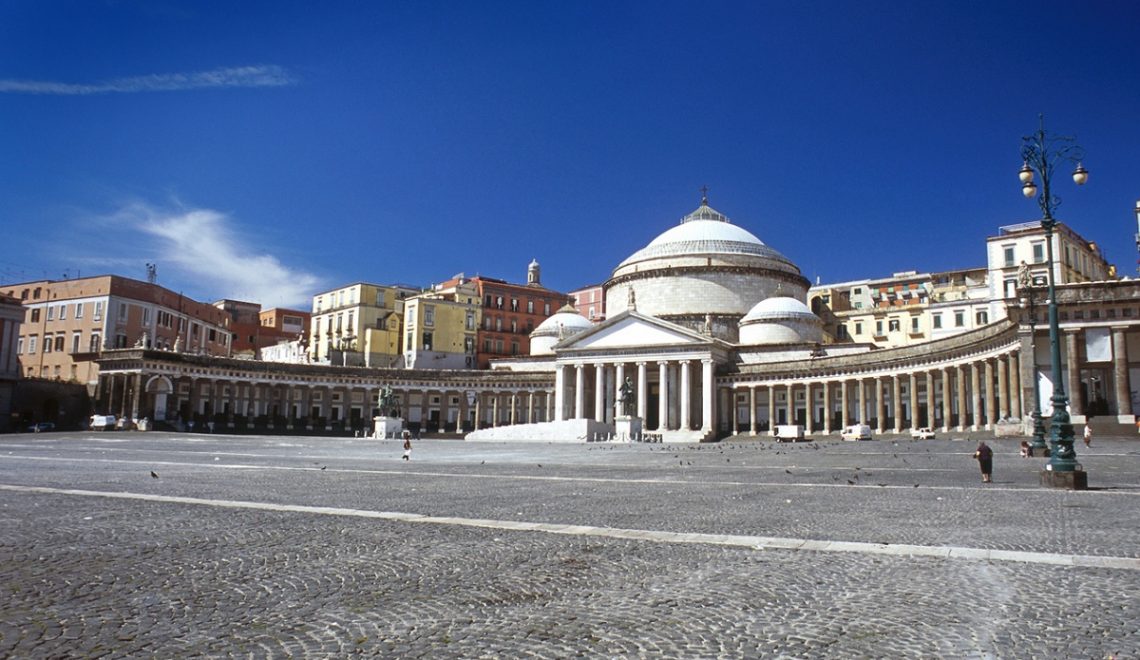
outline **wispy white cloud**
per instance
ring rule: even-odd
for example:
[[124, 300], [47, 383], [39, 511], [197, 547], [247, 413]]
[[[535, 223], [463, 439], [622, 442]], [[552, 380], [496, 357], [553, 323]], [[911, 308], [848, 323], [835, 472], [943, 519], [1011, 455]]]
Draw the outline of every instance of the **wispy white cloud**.
[[[240, 234], [232, 217], [216, 210], [179, 208], [165, 209], [143, 203], [132, 203], [108, 218], [110, 224], [150, 239], [131, 247], [159, 265], [159, 284], [181, 291], [211, 303], [214, 299], [229, 298], [261, 303], [264, 308], [277, 307], [308, 308], [313, 293], [322, 290], [322, 280], [315, 275], [285, 266], [262, 245]], [[103, 244], [106, 248], [120, 243], [112, 241]], [[136, 270], [139, 256], [132, 259]], [[113, 260], [120, 255], [106, 255]]]
[[13, 93], [59, 95], [82, 95], [163, 91], [176, 91], [215, 88], [277, 87], [295, 84], [297, 80], [284, 68], [274, 65], [258, 65], [252, 66], [221, 68], [203, 72], [160, 74], [123, 78], [89, 84], [4, 79], [0, 79], [0, 92]]

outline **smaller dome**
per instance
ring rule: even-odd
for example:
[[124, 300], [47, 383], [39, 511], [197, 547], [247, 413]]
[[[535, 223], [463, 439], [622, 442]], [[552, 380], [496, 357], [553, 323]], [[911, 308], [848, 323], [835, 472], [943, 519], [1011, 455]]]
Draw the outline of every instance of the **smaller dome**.
[[742, 324], [757, 321], [788, 319], [819, 320], [803, 302], [791, 297], [781, 296], [767, 298], [756, 304], [740, 322]]
[[552, 346], [565, 338], [577, 334], [593, 327], [593, 323], [581, 315], [573, 306], [568, 304], [561, 308], [554, 314], [545, 320], [530, 334], [531, 342], [531, 355], [548, 355], [553, 353]]
[[782, 296], [777, 296], [763, 300], [755, 305], [739, 323], [740, 331], [740, 343], [746, 345], [771, 345], [819, 342], [822, 338], [822, 321], [802, 302], [794, 298]]

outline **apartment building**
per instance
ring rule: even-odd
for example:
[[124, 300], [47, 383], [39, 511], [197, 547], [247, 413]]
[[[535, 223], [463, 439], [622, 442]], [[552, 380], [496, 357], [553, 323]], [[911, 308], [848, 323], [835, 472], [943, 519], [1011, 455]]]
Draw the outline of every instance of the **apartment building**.
[[405, 302], [404, 367], [411, 369], [475, 369], [477, 362], [477, 337], [482, 311], [481, 301], [477, 285], [468, 279], [449, 286], [447, 292], [434, 290], [408, 298]]
[[574, 301], [575, 307], [580, 314], [592, 322], [597, 323], [605, 320], [606, 316], [605, 305], [604, 288], [602, 284], [595, 284], [580, 288], [569, 293]]
[[533, 260], [528, 266], [527, 284], [516, 284], [493, 278], [478, 276], [467, 278], [461, 274], [435, 287], [440, 293], [455, 292], [459, 286], [474, 284], [475, 299], [482, 307], [481, 320], [476, 338], [476, 368], [488, 369], [491, 360], [530, 355], [530, 334], [544, 320], [573, 300], [572, 296], [545, 288], [541, 284], [541, 270], [537, 261]]
[[[997, 236], [987, 238], [987, 258], [989, 289], [988, 296], [991, 302], [991, 316], [1005, 318], [1005, 302], [1016, 298], [1018, 272], [1023, 263], [1028, 266], [1031, 278], [1048, 276], [1048, 248], [1044, 231], [1039, 221], [1035, 221], [1000, 227]], [[1055, 284], [1063, 284], [1116, 279], [1116, 268], [1107, 262], [1096, 243], [1088, 240], [1063, 223], [1057, 223], [1052, 235], [1053, 275]]]
[[0, 433], [9, 431], [15, 386], [21, 372], [16, 350], [22, 322], [24, 318], [24, 311], [18, 299], [9, 295], [0, 294]]
[[312, 362], [327, 364], [384, 367], [397, 366], [402, 358], [402, 322], [405, 300], [422, 292], [419, 288], [400, 284], [384, 285], [359, 282], [314, 295], [310, 326], [309, 349]]
[[92, 359], [103, 350], [136, 346], [216, 356], [229, 356], [232, 352], [226, 312], [209, 304], [198, 302], [158, 285], [114, 275], [92, 277], [61, 280], [47, 280], [0, 285], [0, 292], [19, 300], [25, 315], [16, 350], [22, 376], [85, 383], [93, 387], [97, 382], [97, 367]]

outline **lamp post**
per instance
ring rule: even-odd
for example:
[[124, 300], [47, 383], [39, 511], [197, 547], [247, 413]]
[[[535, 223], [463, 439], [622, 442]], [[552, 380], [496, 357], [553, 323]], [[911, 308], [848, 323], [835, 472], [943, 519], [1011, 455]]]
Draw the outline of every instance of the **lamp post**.
[[1045, 430], [1041, 412], [1040, 388], [1036, 360], [1035, 330], [1036, 320], [1036, 308], [1035, 297], [1033, 288], [1037, 283], [1035, 278], [1027, 277], [1022, 292], [1025, 296], [1022, 300], [1022, 305], [1027, 306], [1029, 311], [1031, 372], [1033, 381], [1034, 401], [1034, 408], [1032, 413], [1033, 425], [1033, 440], [1031, 447], [1034, 455], [1049, 456], [1050, 452], [1045, 440]]
[[[1055, 473], [1082, 473], [1073, 447], [1074, 435], [1068, 409], [1068, 398], [1065, 392], [1061, 370], [1061, 359], [1057, 303], [1056, 298], [1052, 235], [1057, 222], [1052, 215], [1062, 200], [1051, 192], [1051, 181], [1055, 166], [1062, 160], [1077, 164], [1071, 178], [1078, 186], [1087, 182], [1088, 173], [1080, 162], [1083, 151], [1071, 136], [1053, 137], [1045, 133], [1043, 116], [1039, 114], [1039, 129], [1033, 134], [1022, 138], [1021, 154], [1024, 164], [1019, 173], [1024, 197], [1036, 199], [1043, 213], [1041, 225], [1045, 233], [1047, 252], [1048, 278], [1048, 314], [1053, 390], [1052, 400], [1053, 410], [1050, 428], [1051, 455], [1046, 470]], [[1034, 180], [1036, 174], [1041, 182], [1040, 195]]]

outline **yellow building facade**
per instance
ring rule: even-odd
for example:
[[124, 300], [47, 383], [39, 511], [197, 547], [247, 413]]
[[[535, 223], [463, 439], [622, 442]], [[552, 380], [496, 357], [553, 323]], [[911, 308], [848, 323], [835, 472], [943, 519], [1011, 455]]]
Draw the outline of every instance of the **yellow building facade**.
[[402, 352], [401, 330], [406, 298], [420, 294], [420, 289], [402, 285], [382, 285], [359, 282], [314, 295], [308, 349], [312, 361], [318, 363], [359, 366], [389, 367], [398, 365]]

